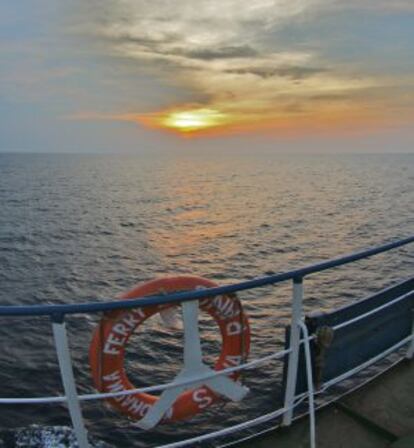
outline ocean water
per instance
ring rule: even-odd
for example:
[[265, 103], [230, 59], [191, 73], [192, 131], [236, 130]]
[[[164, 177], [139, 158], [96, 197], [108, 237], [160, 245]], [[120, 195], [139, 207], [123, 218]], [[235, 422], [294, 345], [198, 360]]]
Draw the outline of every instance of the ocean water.
[[[314, 155], [310, 156], [265, 154], [253, 152], [240, 154], [202, 154], [195, 152], [157, 153], [133, 156], [97, 155], [0, 155], [0, 305], [63, 303], [80, 303], [92, 300], [109, 300], [140, 282], [157, 277], [181, 274], [202, 275], [222, 285], [302, 266], [414, 234], [414, 155]], [[176, 440], [245, 420], [276, 408], [280, 391], [281, 363], [275, 362], [244, 374], [244, 380], [251, 390], [249, 398], [240, 404], [224, 403], [188, 422], [161, 426], [155, 431], [144, 433], [101, 402], [88, 402], [83, 407], [88, 429], [94, 437], [117, 447], [145, 447]], [[49, 318], [0, 318], [0, 397], [57, 395], [62, 393]], [[305, 307], [307, 311], [327, 310], [360, 298], [412, 275], [414, 265], [413, 248], [407, 247], [371, 259], [309, 277], [305, 282]], [[170, 381], [179, 370], [182, 360], [182, 331], [172, 332], [154, 317], [133, 337], [128, 348], [127, 369], [136, 387]], [[291, 284], [285, 284], [244, 292], [239, 295], [249, 316], [252, 333], [251, 359], [274, 352], [283, 346], [283, 330], [289, 319]], [[93, 390], [88, 363], [88, 348], [93, 330], [101, 316], [80, 316], [68, 317], [68, 328], [78, 390], [84, 394]], [[65, 407], [60, 405], [0, 406], [0, 430], [30, 425], [68, 425], [69, 421]], [[204, 315], [201, 322], [204, 351], [209, 362], [213, 362], [220, 345], [217, 327]]]

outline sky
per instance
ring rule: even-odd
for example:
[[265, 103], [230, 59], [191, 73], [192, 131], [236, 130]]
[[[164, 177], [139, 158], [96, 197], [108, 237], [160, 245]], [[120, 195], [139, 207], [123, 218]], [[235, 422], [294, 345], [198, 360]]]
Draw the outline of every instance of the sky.
[[0, 4], [0, 151], [45, 152], [135, 152], [177, 149], [251, 151], [263, 149], [279, 152], [414, 152], [414, 1], [410, 0], [235, 0], [71, 0], [3, 0]]

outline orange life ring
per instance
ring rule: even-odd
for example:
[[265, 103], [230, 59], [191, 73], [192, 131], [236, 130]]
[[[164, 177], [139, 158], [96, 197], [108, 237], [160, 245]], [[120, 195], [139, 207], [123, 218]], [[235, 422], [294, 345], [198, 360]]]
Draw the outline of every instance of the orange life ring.
[[[116, 392], [135, 388], [128, 379], [124, 366], [125, 348], [130, 337], [139, 325], [152, 316], [162, 310], [176, 306], [168, 304], [139, 308], [118, 310], [107, 312], [100, 322], [93, 335], [89, 352], [90, 365], [95, 386], [100, 392]], [[200, 309], [208, 313], [216, 322], [219, 326], [222, 338], [222, 349], [214, 368], [218, 370], [239, 365], [245, 360], [249, 352], [250, 340], [250, 331], [247, 316], [243, 311], [241, 303], [235, 295], [227, 295], [204, 299], [199, 302]], [[217, 287], [216, 283], [204, 278], [193, 276], [179, 276], [168, 278], [157, 279], [139, 285], [119, 297], [123, 299], [132, 299], [156, 294], [192, 290], [199, 288], [206, 288]], [[178, 397], [172, 408], [164, 417], [163, 422], [168, 421], [172, 422], [182, 420], [193, 416], [220, 399], [218, 395], [206, 386], [202, 386], [184, 392]], [[146, 393], [136, 393], [107, 399], [110, 404], [120, 412], [135, 420], [140, 420], [159, 397]], [[239, 376], [239, 372], [235, 372], [228, 376], [235, 381]]]

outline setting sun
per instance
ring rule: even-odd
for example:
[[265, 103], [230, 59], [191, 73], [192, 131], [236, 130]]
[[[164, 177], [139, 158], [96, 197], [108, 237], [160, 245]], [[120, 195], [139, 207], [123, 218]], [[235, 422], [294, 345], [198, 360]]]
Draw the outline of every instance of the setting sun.
[[222, 125], [226, 120], [226, 115], [216, 110], [204, 108], [201, 109], [177, 111], [166, 114], [161, 120], [161, 122], [164, 127], [175, 129], [184, 132], [191, 132]]

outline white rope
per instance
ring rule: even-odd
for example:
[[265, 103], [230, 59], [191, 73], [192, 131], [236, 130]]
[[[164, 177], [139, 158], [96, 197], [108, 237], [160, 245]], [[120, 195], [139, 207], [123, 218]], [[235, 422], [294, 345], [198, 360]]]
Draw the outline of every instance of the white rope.
[[59, 403], [66, 402], [67, 400], [66, 396], [52, 396], [50, 397], [43, 397], [21, 398], [0, 398], [0, 404], [33, 404], [54, 403]]
[[[290, 353], [291, 349], [286, 349], [270, 355], [236, 366], [213, 372], [207, 375], [200, 375], [199, 377], [181, 381], [167, 383], [165, 384], [133, 389], [110, 393], [105, 393], [87, 394], [79, 395], [79, 400], [88, 400], [112, 398], [127, 395], [132, 395], [136, 393], [145, 393], [169, 389], [180, 386], [184, 386], [203, 381], [216, 377], [233, 373], [245, 369], [251, 369], [260, 364], [270, 361], [279, 359]], [[59, 396], [57, 397], [20, 398], [0, 398], [0, 404], [25, 404], [48, 403], [58, 403], [66, 401], [66, 396]]]
[[[309, 386], [309, 379], [312, 379], [312, 367], [307, 360], [310, 360], [310, 349], [307, 356], [306, 353], [307, 347], [309, 350], [309, 345], [305, 343], [305, 354], [307, 367], [308, 378], [308, 391], [296, 396], [294, 407], [295, 407], [306, 398], [307, 394], [309, 399], [309, 409], [311, 448], [316, 448], [316, 434], [315, 411], [316, 409], [313, 396], [322, 394], [324, 392], [330, 387], [371, 365], [395, 351], [409, 342], [413, 339], [414, 341], [414, 336], [409, 336], [380, 354], [359, 366], [332, 380], [322, 385], [322, 388], [315, 392], [313, 386]], [[249, 440], [255, 437], [259, 434], [263, 434], [278, 428], [276, 425], [275, 427], [266, 429], [254, 434], [220, 446], [220, 448], [228, 447], [241, 442]], [[304, 330], [304, 340], [306, 340], [307, 332], [307, 326], [302, 322], [299, 324], [303, 331], [306, 327], [306, 333]], [[177, 448], [185, 445], [176, 445], [172, 447], [167, 445], [158, 448]], [[364, 382], [364, 384], [372, 380], [371, 379]], [[313, 338], [308, 338], [309, 340]]]
[[[226, 448], [255, 438], [259, 435], [265, 434], [278, 429], [281, 425], [276, 425], [269, 428], [267, 428], [254, 434], [241, 438], [231, 442], [220, 445], [216, 448]], [[400, 357], [400, 359], [393, 363], [390, 367], [363, 381], [362, 384], [358, 384], [358, 386], [353, 388], [340, 396], [339, 398], [355, 391], [359, 389], [387, 371], [394, 367], [404, 359]], [[325, 383], [322, 385], [325, 386], [317, 391], [313, 391], [312, 401], [314, 396], [319, 395], [326, 391], [326, 390], [337, 382], [331, 384]], [[305, 392], [301, 394], [296, 396], [295, 401], [294, 407], [301, 403], [309, 393]], [[336, 398], [316, 407], [313, 405], [315, 411], [332, 403], [338, 400]], [[409, 341], [401, 341], [401, 343], [397, 344], [391, 348], [397, 350], [402, 346]], [[386, 357], [389, 353], [384, 352], [382, 357]], [[370, 363], [374, 363], [379, 360], [377, 358]], [[340, 380], [347, 379], [345, 378], [341, 378]], [[311, 445], [312, 447], [317, 445]], [[164, 448], [163, 446], [158, 448]]]
[[337, 377], [330, 380], [325, 383], [323, 383], [320, 392], [322, 392], [326, 390], [330, 387], [342, 381], [368, 367], [392, 353], [408, 343], [414, 339], [414, 335], [410, 335], [388, 349], [356, 367], [342, 374]]
[[111, 393], [89, 394], [81, 395], [79, 399], [84, 400], [102, 399], [134, 394], [138, 392], [151, 392], [169, 389], [182, 386], [186, 386], [220, 376], [225, 375], [245, 369], [250, 369], [265, 362], [279, 359], [283, 357], [292, 350], [288, 349], [246, 363], [233, 367], [228, 368], [197, 377], [186, 380], [167, 383], [162, 385], [152, 386]]
[[[244, 430], [275, 419], [283, 414], [286, 410], [286, 408], [280, 408], [272, 412], [248, 421], [220, 430], [200, 436], [169, 444], [165, 445], [158, 446], [157, 448], [177, 448], [188, 445], [194, 443], [205, 441], [215, 437], [220, 437]], [[292, 407], [294, 408], [304, 401], [306, 397], [306, 392], [305, 394], [301, 394], [295, 398], [295, 401]], [[254, 435], [260, 434], [260, 432]], [[228, 445], [222, 445], [225, 446], [230, 446]], [[248, 436], [246, 440], [250, 437]], [[265, 431], [261, 431], [264, 433]]]
[[[231, 442], [227, 442], [227, 443], [221, 445], [217, 445], [216, 448], [222, 448], [231, 446], [249, 440], [258, 436], [266, 433], [272, 430], [276, 429], [280, 427], [280, 425], [276, 425], [271, 427], [271, 429], [267, 428], [260, 431], [256, 431], [255, 433], [236, 440]], [[303, 393], [295, 397], [295, 399], [293, 407], [295, 407], [302, 403], [306, 398], [306, 392], [304, 395]], [[281, 408], [276, 411], [273, 412], [283, 411], [283, 408]], [[252, 426], [256, 426], [259, 424], [264, 422], [260, 422]], [[162, 448], [164, 447], [160, 447], [158, 448]]]
[[176, 448], [186, 446], [214, 438], [232, 434], [232, 433], [240, 431], [248, 428], [274, 419], [282, 415], [286, 410], [284, 407], [275, 411], [239, 424], [210, 433], [195, 437], [191, 438], [181, 441], [159, 446], [158, 448]]
[[[309, 337], [306, 325], [302, 322], [298, 322], [305, 337], [300, 340], [300, 344], [305, 343], [305, 351], [308, 385], [308, 393], [296, 397], [292, 408], [296, 407], [308, 394], [310, 418], [311, 447], [315, 448], [315, 409], [314, 396], [323, 392], [334, 385], [370, 366], [403, 346], [409, 342], [414, 341], [414, 335], [410, 335], [378, 355], [335, 378], [323, 384], [321, 389], [315, 393], [313, 389], [309, 342], [315, 339], [315, 335]], [[187, 385], [219, 376], [226, 375], [245, 369], [251, 369], [265, 362], [280, 359], [290, 353], [292, 349], [288, 349], [233, 367], [214, 372], [210, 374], [179, 382], [171, 382], [166, 384], [110, 393], [85, 394], [79, 396], [79, 400], [87, 400], [111, 398], [143, 392], [150, 392], [169, 389], [179, 386]], [[284, 414], [288, 409], [282, 408], [243, 423], [179, 442], [163, 445], [158, 448], [175, 448], [187, 446], [196, 443], [227, 435], [270, 421]], [[23, 398], [0, 398], [0, 404], [22, 404], [55, 403], [68, 401], [65, 396], [57, 396], [53, 397]], [[337, 330], [367, 317], [403, 300], [413, 292], [410, 292], [368, 312], [333, 327]], [[247, 440], [257, 434], [241, 439]], [[263, 433], [268, 431], [264, 429]]]
[[[319, 410], [356, 391], [362, 387], [370, 383], [378, 377], [390, 370], [403, 361], [403, 356], [383, 370], [358, 383], [359, 384], [336, 397], [315, 406], [315, 410]], [[264, 434], [277, 430], [281, 425], [273, 425], [262, 430], [230, 442], [218, 445], [216, 448], [227, 448], [252, 439]], [[295, 407], [301, 403], [307, 396], [307, 392], [303, 392], [295, 397]], [[314, 391], [314, 396], [321, 395], [327, 388]], [[307, 413], [303, 413], [294, 417], [293, 420], [297, 420], [304, 417]]]
[[409, 296], [414, 294], [414, 292], [412, 291], [411, 291], [393, 300], [370, 311], [360, 315], [356, 317], [341, 323], [333, 327], [334, 331], [345, 327], [363, 319], [378, 312], [391, 306], [403, 300]]
[[[315, 406], [315, 410], [320, 410], [342, 398], [358, 390], [362, 387], [370, 383], [378, 377], [392, 369], [405, 359], [401, 356], [398, 360], [393, 362], [393, 363], [383, 370], [358, 383], [359, 384], [333, 398], [320, 404]], [[222, 444], [216, 446], [216, 448], [226, 448], [250, 440], [259, 436], [276, 430], [280, 428], [280, 425], [273, 425], [262, 430], [230, 442]], [[295, 397], [295, 407], [302, 402], [303, 402], [308, 393], [304, 392]], [[306, 416], [306, 412], [299, 415], [294, 416], [293, 420], [298, 420]], [[323, 390], [314, 391], [315, 396], [322, 394]]]
[[[79, 395], [79, 400], [84, 401], [88, 400], [112, 398], [127, 395], [132, 395], [141, 392], [150, 392], [162, 390], [183, 385], [188, 385], [202, 380], [209, 379], [214, 377], [231, 373], [244, 369], [250, 369], [265, 362], [279, 359], [290, 353], [292, 349], [288, 349], [233, 367], [221, 370], [199, 378], [188, 380], [178, 383], [171, 382], [166, 384], [126, 390], [124, 391], [109, 393], [100, 393]], [[0, 398], [0, 404], [31, 404], [58, 403], [67, 402], [66, 396], [49, 396], [47, 397], [38, 397], [18, 398], [10, 397]], [[414, 339], [414, 334], [400, 342], [397, 348]], [[382, 354], [378, 355], [375, 359], [380, 359], [388, 354], [392, 352], [394, 346]], [[310, 341], [315, 339], [315, 334], [307, 338]], [[301, 345], [306, 339], [301, 339]], [[350, 371], [352, 375], [356, 368]], [[339, 378], [338, 382], [343, 380]], [[330, 383], [327, 387], [330, 387]], [[344, 375], [348, 373], [347, 371]]]
[[[159, 448], [177, 448], [190, 445], [193, 443], [205, 441], [210, 439], [227, 435], [270, 421], [282, 415], [286, 411], [285, 407], [272, 412], [240, 424], [235, 425], [230, 427], [207, 434], [182, 441], [160, 446]], [[371, 365], [404, 345], [414, 339], [411, 335], [370, 360], [334, 379], [324, 384], [321, 389], [312, 395], [312, 400], [314, 395], [319, 394], [325, 391], [330, 387]], [[46, 397], [44, 398], [8, 399], [0, 399], [0, 403], [22, 403], [22, 399], [26, 403], [64, 402], [67, 397]], [[244, 366], [252, 367], [263, 362], [281, 357], [289, 353], [289, 350], [285, 350], [245, 364]], [[293, 407], [295, 407], [306, 398], [306, 393], [297, 396]], [[217, 374], [225, 374], [229, 369], [218, 371]], [[89, 395], [79, 396], [79, 400], [89, 398]], [[305, 338], [300, 342], [313, 339], [313, 337]], [[233, 372], [237, 368], [231, 368]], [[245, 367], [241, 365], [238, 369]], [[249, 439], [249, 436], [242, 440]], [[96, 395], [105, 395], [103, 394], [93, 394]], [[263, 433], [268, 431], [264, 430]]]
[[310, 444], [311, 448], [316, 448], [316, 430], [315, 415], [314, 392], [313, 379], [312, 368], [311, 355], [309, 341], [309, 336], [307, 327], [303, 321], [298, 321], [297, 323], [303, 333], [305, 341], [304, 345], [305, 351], [306, 370], [307, 376], [308, 393], [309, 411], [310, 437]]

